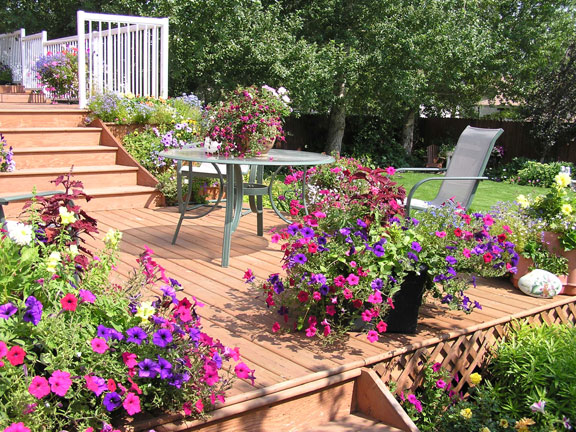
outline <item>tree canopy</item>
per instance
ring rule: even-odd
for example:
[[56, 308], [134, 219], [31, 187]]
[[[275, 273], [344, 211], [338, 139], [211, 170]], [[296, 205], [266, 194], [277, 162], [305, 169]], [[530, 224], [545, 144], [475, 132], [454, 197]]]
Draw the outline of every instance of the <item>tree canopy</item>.
[[298, 111], [331, 114], [330, 129], [326, 149], [340, 151], [347, 115], [353, 114], [382, 116], [403, 127], [402, 141], [406, 150], [411, 151], [413, 123], [420, 113], [449, 115], [466, 113], [482, 98], [498, 95], [518, 101], [533, 93], [538, 78], [558, 68], [570, 41], [575, 39], [575, 0], [375, 0], [157, 0], [151, 3], [132, 0], [83, 0], [79, 6], [71, 0], [6, 0], [7, 8], [0, 11], [0, 31], [11, 31], [24, 26], [29, 33], [46, 29], [51, 37], [74, 34], [76, 6], [88, 11], [170, 17], [170, 78], [172, 93], [193, 92], [209, 102], [218, 99], [222, 91], [241, 85], [262, 84], [287, 87]]

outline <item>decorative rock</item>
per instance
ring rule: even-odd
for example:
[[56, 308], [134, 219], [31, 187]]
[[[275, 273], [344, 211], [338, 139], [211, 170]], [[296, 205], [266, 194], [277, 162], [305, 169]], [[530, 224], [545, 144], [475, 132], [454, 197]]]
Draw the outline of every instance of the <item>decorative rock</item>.
[[524, 293], [530, 296], [544, 298], [551, 298], [560, 293], [562, 289], [562, 283], [557, 276], [547, 271], [539, 269], [536, 269], [521, 277], [518, 282], [518, 288]]

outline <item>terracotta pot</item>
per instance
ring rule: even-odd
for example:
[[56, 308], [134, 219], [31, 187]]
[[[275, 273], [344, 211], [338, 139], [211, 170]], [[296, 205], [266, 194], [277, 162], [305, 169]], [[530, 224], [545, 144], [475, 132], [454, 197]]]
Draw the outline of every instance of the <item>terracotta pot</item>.
[[[250, 148], [250, 137], [247, 137], [241, 140], [241, 147], [240, 149], [241, 153], [246, 153]], [[274, 146], [276, 142], [276, 138], [272, 141], [266, 141], [266, 145], [265, 146], [260, 152], [260, 154], [267, 154]]]
[[563, 282], [563, 289], [561, 294], [570, 295], [576, 295], [576, 250], [565, 251], [560, 242], [558, 233], [545, 231], [543, 234], [543, 240], [547, 249], [551, 252], [564, 257], [568, 259], [568, 274], [566, 277], [566, 283]]
[[[204, 197], [208, 200], [217, 200], [219, 195], [220, 190], [220, 186], [209, 186], [211, 187], [202, 188], [199, 190], [199, 194]], [[221, 199], [225, 199], [226, 195], [225, 191]]]
[[514, 287], [518, 288], [518, 283], [519, 279], [530, 271], [530, 267], [534, 266], [534, 261], [530, 258], [526, 258], [519, 254], [519, 258], [517, 266], [517, 272], [511, 275], [511, 280]]

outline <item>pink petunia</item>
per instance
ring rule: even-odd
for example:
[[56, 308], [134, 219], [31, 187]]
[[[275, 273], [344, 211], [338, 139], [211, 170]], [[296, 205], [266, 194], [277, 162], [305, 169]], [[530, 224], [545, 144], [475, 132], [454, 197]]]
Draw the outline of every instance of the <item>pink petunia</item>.
[[271, 237], [271, 240], [269, 240], [273, 243], [278, 243], [281, 238], [281, 237], [278, 233], [274, 233]]
[[374, 293], [369, 296], [367, 300], [369, 303], [378, 304], [382, 303], [383, 301], [381, 293], [379, 290], [375, 290]]
[[2, 341], [0, 341], [0, 358], [2, 358], [6, 356], [8, 352], [8, 349], [6, 343]]
[[390, 176], [394, 175], [396, 171], [396, 169], [394, 167], [390, 166], [386, 168], [386, 173]]
[[470, 258], [471, 254], [471, 250], [467, 248], [464, 248], [462, 252], [462, 253], [466, 258]]
[[89, 303], [93, 304], [96, 300], [96, 297], [91, 291], [82, 289], [79, 292], [79, 296], [82, 302]]
[[343, 291], [343, 294], [346, 299], [350, 299], [354, 296], [353, 295], [352, 291], [347, 288], [346, 287]]
[[355, 274], [349, 274], [349, 275], [346, 279], [346, 280], [350, 286], [358, 285], [359, 279]]
[[56, 394], [60, 396], [65, 396], [72, 383], [69, 372], [59, 370], [55, 370], [49, 380], [49, 382], [51, 387], [51, 391]]
[[109, 347], [106, 342], [103, 338], [93, 338], [91, 342], [92, 350], [97, 353], [102, 354], [106, 352], [109, 348]]
[[235, 373], [238, 378], [243, 379], [251, 379], [253, 385], [255, 379], [253, 373], [254, 371], [249, 369], [249, 368], [245, 363], [241, 362], [235, 366]]
[[135, 394], [131, 392], [130, 392], [128, 393], [127, 393], [125, 398], [123, 402], [123, 406], [129, 415], [133, 415], [140, 412], [141, 410], [140, 401], [139, 397]]
[[373, 330], [372, 330], [367, 333], [367, 339], [372, 343], [376, 342], [378, 340], [379, 336], [377, 332]]
[[274, 333], [279, 331], [280, 329], [280, 324], [277, 322], [275, 322], [272, 327], [272, 330]]
[[307, 328], [305, 332], [307, 337], [311, 337], [315, 336], [317, 332], [317, 328], [313, 326], [311, 326]]
[[387, 323], [383, 322], [385, 321], [380, 321], [377, 325], [377, 331], [381, 333], [385, 333], [387, 330]]
[[444, 231], [436, 231], [435, 234], [438, 238], [442, 238], [446, 237], [446, 232]]
[[23, 422], [19, 422], [17, 423], [12, 423], [9, 427], [5, 428], [3, 432], [31, 432], [29, 428], [25, 426]]
[[195, 408], [197, 412], [202, 413], [204, 409], [204, 405], [202, 401], [203, 400], [198, 400], [195, 405]]
[[63, 309], [67, 311], [75, 311], [77, 307], [78, 300], [73, 294], [69, 293], [68, 292], [60, 301]]
[[46, 396], [50, 393], [50, 388], [48, 380], [44, 377], [39, 376], [35, 376], [32, 380], [29, 386], [28, 390], [30, 394], [38, 399], [40, 399]]
[[327, 305], [326, 308], [326, 314], [332, 316], [334, 316], [336, 312], [336, 310], [335, 306], [331, 305]]
[[122, 358], [125, 365], [129, 368], [133, 368], [137, 366], [138, 364], [137, 355], [133, 353], [125, 352], [123, 353], [122, 354]]

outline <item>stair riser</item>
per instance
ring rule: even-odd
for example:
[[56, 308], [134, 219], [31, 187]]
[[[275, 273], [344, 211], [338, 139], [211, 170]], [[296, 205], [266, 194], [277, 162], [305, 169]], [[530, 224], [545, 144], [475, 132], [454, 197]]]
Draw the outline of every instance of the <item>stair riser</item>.
[[84, 118], [85, 114], [81, 111], [77, 112], [72, 111], [68, 112], [29, 112], [15, 111], [10, 113], [6, 112], [0, 112], [0, 131], [5, 128], [15, 128], [19, 127], [23, 128], [40, 127], [73, 127], [84, 126]]
[[[10, 176], [0, 175], [0, 183], [2, 186], [2, 193], [8, 195], [16, 195], [19, 193], [28, 193], [32, 191], [35, 186], [37, 191], [46, 190], [55, 190], [55, 185], [50, 182], [58, 176], [53, 174], [47, 175], [18, 175], [17, 172]], [[135, 171], [119, 172], [108, 173], [104, 172], [92, 173], [83, 173], [77, 174], [72, 178], [82, 182], [85, 188], [99, 188], [125, 186], [137, 184], [137, 175]]]
[[8, 144], [14, 148], [41, 148], [43, 149], [57, 147], [84, 146], [92, 146], [99, 145], [100, 139], [100, 131], [95, 131], [83, 128], [78, 128], [77, 130], [64, 132], [42, 131], [14, 131], [4, 132], [3, 134]]
[[0, 94], [19, 93], [25, 93], [25, 91], [24, 86], [20, 85], [0, 85]]
[[82, 166], [109, 165], [114, 165], [116, 160], [116, 150], [112, 149], [107, 151], [90, 151], [82, 152], [78, 151], [68, 152], [58, 152], [50, 153], [40, 152], [20, 154], [15, 152], [14, 158], [17, 169], [29, 169], [46, 167], [46, 164], [49, 163], [51, 167], [61, 167], [68, 168], [73, 165], [77, 167]]
[[[79, 200], [78, 204], [88, 213], [103, 210], [111, 210], [135, 208], [155, 208], [163, 205], [163, 196], [158, 192], [143, 194], [122, 194], [103, 196], [94, 196], [88, 203], [84, 200]], [[11, 219], [18, 218], [26, 201], [21, 202], [13, 202], [3, 208], [7, 219]]]
[[45, 96], [42, 94], [20, 94], [0, 93], [0, 103], [47, 103]]

